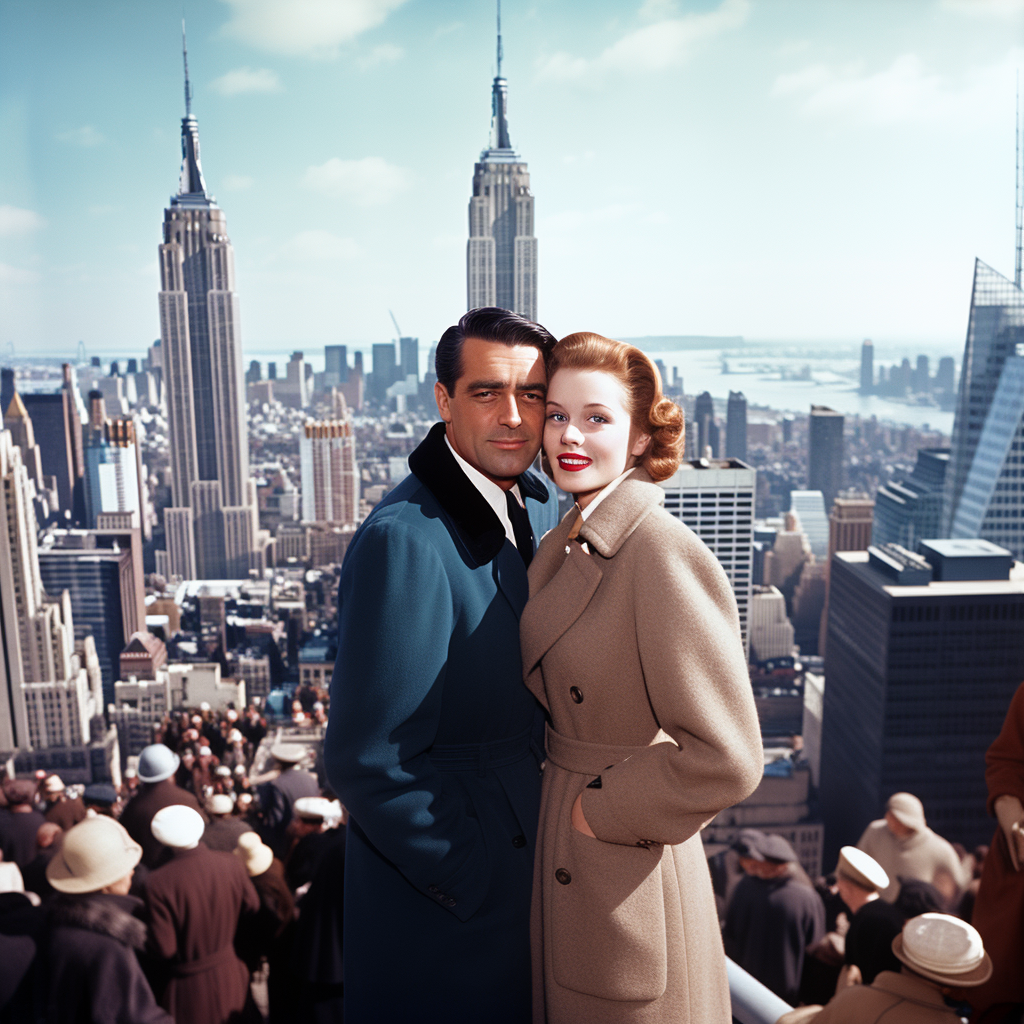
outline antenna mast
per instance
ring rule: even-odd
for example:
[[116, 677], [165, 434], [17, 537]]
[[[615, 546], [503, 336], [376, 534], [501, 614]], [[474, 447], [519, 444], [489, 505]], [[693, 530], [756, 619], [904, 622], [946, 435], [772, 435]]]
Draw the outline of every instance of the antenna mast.
[[1015, 188], [1016, 218], [1015, 285], [1020, 290], [1022, 283], [1022, 254], [1024, 254], [1024, 182], [1022, 182], [1021, 125], [1020, 116], [1020, 74], [1018, 69], [1017, 76], [1016, 103], [1015, 119], [1016, 165]]
[[502, 70], [503, 52], [501, 30], [501, 0], [497, 0], [497, 73], [496, 77], [502, 77]]
[[402, 338], [402, 333], [396, 318], [393, 312], [389, 308], [389, 314], [397, 332], [398, 338]]
[[183, 16], [182, 21], [183, 53], [184, 75], [184, 88], [186, 112], [186, 116], [191, 116], [191, 111], [192, 92], [190, 84], [187, 59], [187, 47], [185, 29], [185, 20]]

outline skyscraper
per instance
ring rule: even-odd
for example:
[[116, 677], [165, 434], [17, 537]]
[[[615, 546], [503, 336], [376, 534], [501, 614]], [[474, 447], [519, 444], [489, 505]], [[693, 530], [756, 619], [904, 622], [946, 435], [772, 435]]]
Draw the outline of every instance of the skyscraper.
[[860, 385], [859, 390], [862, 395], [867, 395], [872, 393], [874, 389], [873, 344], [871, 339], [865, 339], [862, 345], [861, 352], [860, 375]]
[[133, 513], [135, 525], [141, 526], [143, 514], [141, 458], [135, 435], [135, 423], [130, 417], [108, 419], [105, 414], [103, 396], [98, 392], [90, 392], [90, 422], [85, 447], [86, 472], [85, 476], [86, 524], [90, 529], [96, 526], [98, 515], [105, 513]]
[[831, 506], [843, 484], [843, 437], [844, 419], [843, 415], [825, 406], [812, 405], [809, 422], [808, 489], [822, 491], [826, 510]]
[[355, 436], [348, 416], [326, 421], [308, 421], [300, 441], [302, 516], [303, 522], [318, 522], [354, 525], [358, 518], [359, 496], [359, 473], [356, 459]]
[[[195, 528], [196, 570], [205, 577], [246, 576], [254, 560], [256, 520], [250, 496], [248, 440], [246, 427], [242, 359], [234, 276], [233, 250], [227, 234], [225, 215], [207, 191], [201, 168], [197, 120], [191, 112], [191, 94], [185, 50], [185, 87], [186, 115], [182, 120], [182, 164], [178, 189], [164, 215], [163, 242], [159, 247], [161, 290], [159, 297], [163, 365], [168, 413], [173, 505], [174, 510], [192, 509]], [[230, 531], [230, 544], [224, 518], [232, 513], [249, 523], [248, 529]], [[171, 557], [171, 572], [184, 576], [189, 567]]]
[[497, 44], [497, 73], [492, 85], [492, 115], [489, 147], [482, 152], [474, 170], [472, 197], [469, 204], [469, 238], [467, 248], [467, 279], [468, 309], [495, 305], [510, 310], [532, 320], [537, 320], [537, 240], [534, 235], [534, 201], [526, 162], [513, 150], [509, 135], [507, 115], [507, 81], [502, 75], [502, 48], [499, 5]]
[[890, 543], [898, 544], [910, 550], [916, 550], [919, 540], [939, 536], [944, 484], [950, 456], [949, 448], [919, 449], [915, 467], [910, 476], [901, 480], [883, 483], [876, 494], [871, 543], [878, 546]]
[[735, 458], [745, 462], [747, 456], [747, 401], [743, 393], [730, 391], [728, 400], [727, 409], [725, 458]]
[[346, 345], [327, 345], [324, 350], [325, 358], [324, 387], [328, 388], [347, 382], [349, 370]]
[[984, 263], [976, 259], [972, 301], [954, 421], [949, 465], [945, 482], [942, 512], [942, 536], [957, 538], [981, 537], [1010, 550], [1018, 558], [1024, 558], [1024, 333], [1024, 291]]
[[832, 863], [842, 843], [855, 843], [868, 822], [881, 816], [892, 792], [909, 790], [923, 800], [930, 825], [943, 836], [972, 848], [992, 837], [992, 819], [986, 814], [985, 751], [1001, 728], [1009, 702], [1024, 675], [1024, 647], [1020, 642], [1024, 613], [1024, 566], [1013, 564], [1010, 553], [982, 540], [923, 542], [922, 557], [894, 545], [836, 554], [831, 564], [831, 589], [827, 636], [820, 796], [826, 827], [825, 863]]
[[405, 379], [411, 375], [415, 377], [418, 383], [419, 377], [419, 342], [417, 337], [400, 337], [398, 341], [400, 350], [400, 364], [398, 378]]
[[706, 449], [710, 448], [710, 458], [716, 458], [719, 453], [719, 429], [715, 421], [713, 399], [709, 392], [705, 391], [698, 395], [695, 405], [694, 419], [697, 427], [696, 440], [696, 449], [693, 454], [696, 459], [704, 458], [708, 454]]

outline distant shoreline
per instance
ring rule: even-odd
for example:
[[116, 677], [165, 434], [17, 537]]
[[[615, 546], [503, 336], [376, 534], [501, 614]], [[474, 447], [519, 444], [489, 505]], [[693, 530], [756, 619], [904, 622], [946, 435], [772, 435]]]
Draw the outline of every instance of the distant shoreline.
[[743, 347], [745, 343], [743, 336], [646, 336], [618, 339], [635, 346], [645, 352], [668, 352], [690, 350], [730, 349]]

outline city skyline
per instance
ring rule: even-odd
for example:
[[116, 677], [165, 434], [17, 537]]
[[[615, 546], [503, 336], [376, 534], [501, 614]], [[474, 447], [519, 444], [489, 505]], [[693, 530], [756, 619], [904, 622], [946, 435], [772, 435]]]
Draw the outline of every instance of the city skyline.
[[[962, 344], [970, 267], [975, 255], [1008, 272], [1013, 265], [1013, 77], [1023, 52], [1024, 7], [1014, 0], [944, 0], [892, 5], [713, 2], [609, 2], [583, 20], [565, 4], [504, 6], [516, 147], [530, 156], [543, 258], [541, 319], [558, 334], [589, 325], [613, 335], [699, 333], [815, 339], [936, 339]], [[484, 140], [487, 80], [493, 77], [493, 7], [457, 2], [439, 8], [412, 0], [337, 4], [331, 17], [317, 22], [311, 4], [292, 5], [288, 24], [276, 26], [272, 3], [232, 0], [188, 12], [210, 190], [231, 204], [247, 351], [342, 342], [358, 347], [389, 337], [389, 307], [414, 336], [435, 338], [464, 305], [466, 167]], [[182, 115], [176, 12], [103, 5], [84, 13], [63, 2], [32, 6], [5, 1], [6, 49], [1, 85], [9, 146], [0, 168], [0, 296], [9, 312], [0, 347], [67, 354], [81, 338], [91, 350], [141, 348], [156, 335], [151, 216], [168, 191], [169, 118]], [[76, 232], [91, 237], [88, 260], [66, 244]], [[269, 194], [279, 215], [265, 216]]]

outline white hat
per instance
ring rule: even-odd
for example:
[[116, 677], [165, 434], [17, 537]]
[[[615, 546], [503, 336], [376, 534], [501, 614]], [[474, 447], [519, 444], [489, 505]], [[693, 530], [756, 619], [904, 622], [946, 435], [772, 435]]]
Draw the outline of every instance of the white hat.
[[134, 842], [121, 824], [104, 814], [86, 819], [72, 827], [65, 835], [60, 849], [47, 865], [46, 876], [53, 888], [64, 893], [84, 893], [95, 892], [120, 880], [136, 867], [142, 855], [142, 847]]
[[287, 764], [293, 764], [301, 762], [305, 756], [307, 748], [300, 744], [278, 743], [271, 747], [271, 756], [280, 762]]
[[206, 809], [210, 814], [219, 815], [231, 814], [234, 805], [229, 795], [223, 794], [213, 794], [206, 800]]
[[199, 748], [199, 756], [211, 756], [212, 752], [210, 747], [208, 745], [204, 745]]
[[145, 747], [139, 755], [138, 764], [138, 777], [142, 783], [154, 783], [162, 781], [175, 774], [180, 764], [180, 758], [161, 742]]
[[273, 861], [273, 851], [263, 843], [256, 832], [246, 832], [238, 837], [234, 854], [242, 860], [250, 877], [254, 877], [262, 874], [269, 869]]
[[300, 818], [307, 820], [322, 820], [332, 817], [333, 806], [332, 802], [322, 797], [303, 797], [296, 800], [294, 804], [294, 813]]
[[152, 834], [160, 843], [175, 849], [191, 849], [196, 846], [203, 833], [205, 826], [202, 816], [193, 808], [178, 804], [164, 807], [155, 814], [151, 823]]
[[204, 701], [199, 704], [200, 711], [206, 712], [211, 710], [211, 706], [210, 706], [209, 702]]
[[232, 744], [243, 741], [243, 734], [236, 728], [232, 728], [227, 735], [227, 743]]
[[900, 792], [892, 795], [887, 802], [886, 811], [891, 813], [902, 825], [915, 831], [923, 831], [926, 827], [926, 821], [922, 801], [911, 793]]
[[837, 874], [843, 876], [862, 888], [872, 892], [887, 889], [890, 880], [888, 874], [874, 858], [858, 848], [844, 845], [841, 849], [836, 870]]
[[44, 785], [44, 789], [47, 794], [58, 794], [64, 791], [66, 787], [60, 777], [55, 774], [51, 774], [46, 779]]
[[907, 921], [902, 930], [892, 941], [893, 954], [914, 972], [928, 979], [957, 988], [981, 985], [988, 980], [992, 973], [991, 959], [984, 949], [981, 936], [971, 925], [953, 916], [936, 913], [927, 913]]

